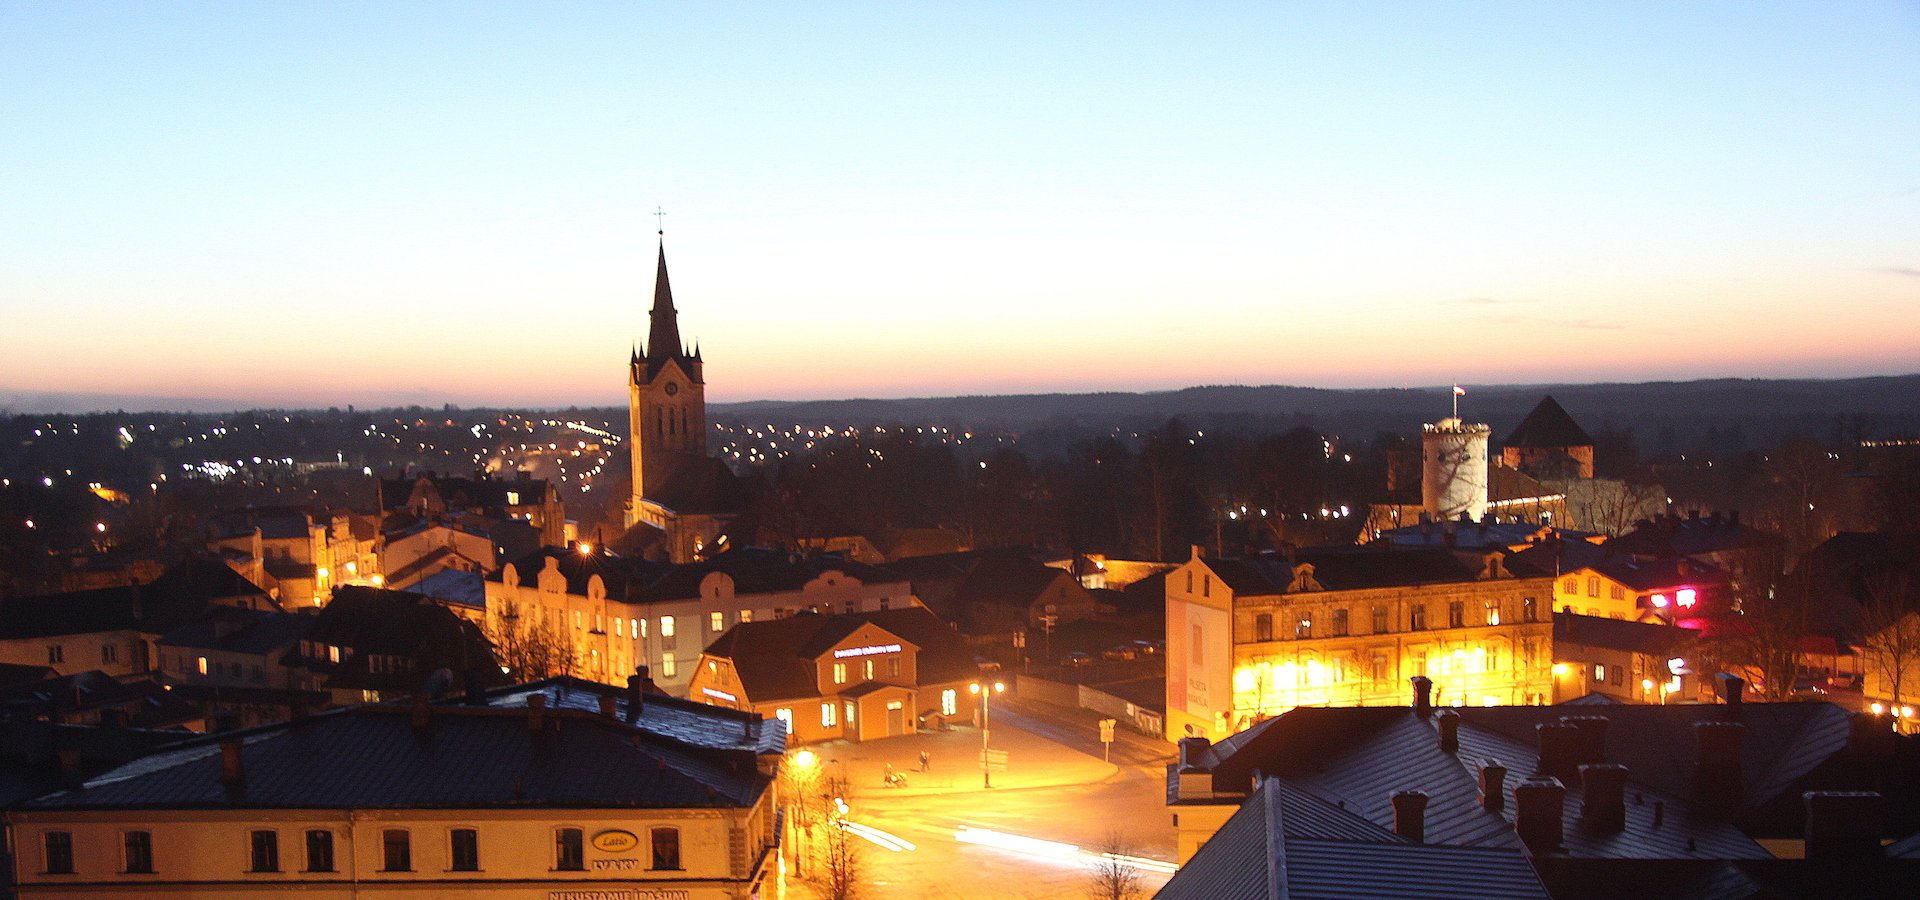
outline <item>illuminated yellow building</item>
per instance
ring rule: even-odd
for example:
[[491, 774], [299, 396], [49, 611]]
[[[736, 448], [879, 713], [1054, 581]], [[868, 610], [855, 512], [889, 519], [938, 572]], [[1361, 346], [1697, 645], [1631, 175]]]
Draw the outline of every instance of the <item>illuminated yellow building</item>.
[[1549, 702], [1552, 690], [1551, 579], [1517, 577], [1504, 567], [1501, 553], [1381, 546], [1310, 548], [1289, 557], [1271, 554], [1232, 560], [1203, 559], [1198, 550], [1167, 578], [1167, 738], [1222, 738], [1298, 706], [1404, 705], [1407, 678], [1423, 674], [1434, 682], [1434, 703], [1445, 705], [1505, 705]]

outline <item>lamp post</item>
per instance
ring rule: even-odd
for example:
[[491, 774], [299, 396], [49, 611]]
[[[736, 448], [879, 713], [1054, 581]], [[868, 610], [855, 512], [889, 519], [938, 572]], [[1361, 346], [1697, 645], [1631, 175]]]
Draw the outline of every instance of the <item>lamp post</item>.
[[1005, 687], [1004, 682], [995, 682], [990, 685], [976, 683], [970, 684], [970, 691], [981, 698], [982, 745], [981, 758], [981, 765], [983, 777], [983, 788], [991, 789], [989, 754], [991, 696], [997, 692], [1003, 692]]

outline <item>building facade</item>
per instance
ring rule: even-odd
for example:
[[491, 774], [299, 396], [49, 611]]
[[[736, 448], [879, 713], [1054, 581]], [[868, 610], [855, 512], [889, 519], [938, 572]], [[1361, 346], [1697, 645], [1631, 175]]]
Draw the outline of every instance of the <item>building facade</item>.
[[1382, 548], [1311, 548], [1290, 559], [1273, 555], [1237, 560], [1206, 559], [1196, 551], [1167, 577], [1167, 738], [1222, 738], [1296, 707], [1404, 704], [1406, 679], [1420, 674], [1433, 680], [1438, 704], [1476, 706], [1544, 703], [1552, 696], [1551, 579], [1516, 577], [1504, 568], [1500, 552], [1464, 553], [1432, 549]]

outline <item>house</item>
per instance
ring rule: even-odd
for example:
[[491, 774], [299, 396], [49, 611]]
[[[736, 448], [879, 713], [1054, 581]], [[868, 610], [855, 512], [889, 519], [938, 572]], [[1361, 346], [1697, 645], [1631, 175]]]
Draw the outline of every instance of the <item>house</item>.
[[597, 548], [547, 548], [510, 563], [486, 582], [488, 629], [490, 634], [553, 635], [570, 650], [573, 673], [601, 682], [619, 683], [640, 664], [649, 667], [660, 686], [672, 693], [683, 694], [692, 678], [691, 666], [707, 643], [736, 623], [780, 618], [808, 610], [820, 612], [859, 612], [918, 606], [909, 583], [888, 571], [826, 556], [795, 557], [784, 553], [741, 548], [694, 563], [677, 564], [618, 556]]
[[1241, 559], [1205, 559], [1196, 546], [1189, 560], [1169, 573], [1165, 581], [1167, 737], [1225, 737], [1295, 707], [1376, 705], [1400, 700], [1405, 678], [1418, 675], [1434, 679], [1444, 704], [1543, 704], [1551, 694], [1550, 578], [1519, 577], [1504, 567], [1504, 551], [1457, 551], [1434, 548], [1403, 549], [1376, 543], [1358, 546], [1304, 548], [1290, 555], [1267, 554]]
[[427, 597], [409, 592], [355, 586], [338, 589], [332, 601], [316, 614], [294, 645], [279, 655], [293, 689], [327, 692], [333, 704], [345, 705], [416, 695], [431, 675], [445, 668], [452, 678], [477, 680], [482, 686], [502, 683], [505, 679], [482, 628]]
[[1732, 605], [1730, 578], [1725, 571], [1708, 562], [1675, 555], [1645, 556], [1629, 552], [1612, 541], [1602, 544], [1569, 540], [1546, 540], [1513, 554], [1507, 565], [1515, 571], [1553, 578], [1553, 608], [1559, 611], [1626, 620], [1699, 626], [1704, 618], [1728, 611]]
[[[1744, 704], [1737, 679], [1723, 678], [1724, 704], [1659, 706], [1435, 708], [1426, 679], [1415, 677], [1412, 707], [1298, 708], [1217, 743], [1199, 737], [1182, 740], [1180, 760], [1168, 768], [1168, 795], [1184, 866], [1167, 896], [1195, 896], [1188, 884], [1241, 883], [1264, 862], [1274, 873], [1236, 896], [1376, 896], [1379, 879], [1407, 878], [1383, 893], [1394, 896], [1460, 896], [1483, 877], [1490, 896], [1530, 895], [1511, 859], [1521, 853], [1552, 897], [1913, 896], [1920, 885], [1914, 863], [1882, 849], [1882, 837], [1910, 832], [1911, 767], [1882, 718], [1857, 717], [1823, 703]], [[1278, 802], [1280, 827], [1244, 821]], [[1249, 829], [1280, 840], [1264, 849], [1250, 844]], [[1320, 861], [1330, 856], [1366, 865], [1347, 869]], [[1298, 841], [1302, 864], [1288, 865]], [[1276, 878], [1287, 882], [1282, 894], [1270, 889]]]
[[341, 511], [320, 510], [304, 505], [254, 508], [217, 514], [208, 524], [207, 547], [245, 577], [266, 588], [290, 609], [325, 604], [335, 585], [383, 583], [374, 518]]
[[46, 898], [88, 895], [200, 896], [210, 892], [331, 897], [395, 897], [434, 894], [564, 897], [750, 898], [774, 895], [781, 872], [775, 774], [780, 742], [778, 726], [761, 727], [772, 747], [713, 738], [757, 731], [737, 713], [682, 703], [660, 716], [641, 709], [661, 704], [648, 697], [622, 711], [610, 696], [587, 709], [550, 703], [552, 684], [517, 693], [503, 706], [478, 693], [450, 702], [360, 706], [182, 743], [80, 784], [14, 807], [5, 816], [18, 853], [17, 897]]
[[66, 674], [97, 669], [115, 677], [151, 672], [156, 665], [155, 640], [215, 606], [277, 611], [280, 605], [263, 590], [220, 562], [196, 556], [175, 564], [150, 583], [34, 596], [0, 598], [0, 663], [47, 666]]
[[1551, 395], [1546, 395], [1508, 436], [1502, 445], [1502, 463], [1507, 467], [1546, 481], [1561, 481], [1573, 479], [1590, 479], [1594, 477], [1594, 441]]
[[380, 478], [378, 487], [384, 531], [392, 531], [398, 525], [420, 520], [439, 520], [462, 513], [487, 519], [524, 521], [538, 532], [541, 543], [555, 547], [572, 540], [557, 486], [544, 479], [535, 479], [520, 471], [512, 477], [496, 478], [484, 472], [469, 478], [426, 472], [404, 474], [394, 479]]
[[970, 718], [974, 713], [974, 688], [980, 677], [966, 642], [924, 607], [835, 615], [804, 614], [770, 621], [741, 622], [733, 626], [702, 653], [690, 687], [690, 698], [713, 705], [749, 711], [786, 722], [795, 743], [840, 739], [861, 741], [914, 733], [921, 723]]
[[1554, 703], [1595, 695], [1623, 703], [1656, 703], [1711, 702], [1713, 687], [1702, 668], [1700, 632], [1692, 629], [1562, 612], [1553, 613]]

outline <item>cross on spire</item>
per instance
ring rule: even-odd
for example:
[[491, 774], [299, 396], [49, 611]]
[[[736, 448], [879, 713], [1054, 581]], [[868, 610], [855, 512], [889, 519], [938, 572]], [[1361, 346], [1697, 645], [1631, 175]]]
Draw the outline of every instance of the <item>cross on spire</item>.
[[656, 206], [656, 211], [653, 215], [656, 217], [657, 231], [657, 235], [664, 236], [664, 229], [663, 218], [665, 214], [663, 208]]

